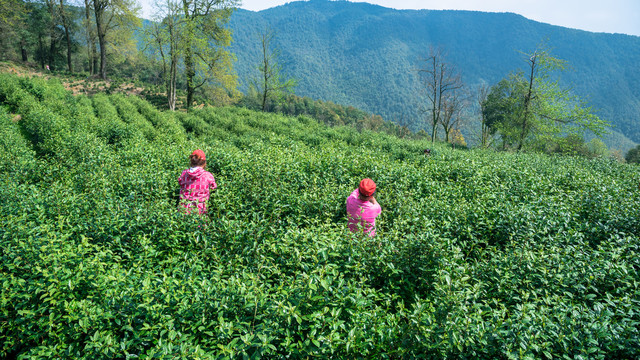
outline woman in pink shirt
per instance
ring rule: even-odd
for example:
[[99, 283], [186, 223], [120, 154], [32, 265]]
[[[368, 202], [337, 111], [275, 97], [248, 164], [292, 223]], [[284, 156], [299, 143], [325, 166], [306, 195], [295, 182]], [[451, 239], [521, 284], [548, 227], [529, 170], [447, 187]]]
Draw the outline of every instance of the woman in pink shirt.
[[381, 208], [374, 196], [376, 187], [375, 181], [367, 178], [361, 181], [358, 188], [354, 190], [346, 200], [347, 212], [349, 216], [349, 228], [352, 232], [356, 232], [361, 229], [371, 237], [375, 236], [375, 219], [381, 212]]
[[210, 191], [217, 188], [215, 180], [212, 174], [204, 170], [206, 166], [206, 158], [204, 152], [199, 149], [193, 152], [190, 156], [190, 168], [183, 171], [178, 180], [180, 187], [180, 204], [185, 208], [187, 213], [191, 213], [191, 207], [195, 205], [198, 209], [200, 215], [206, 213], [206, 205], [210, 195]]

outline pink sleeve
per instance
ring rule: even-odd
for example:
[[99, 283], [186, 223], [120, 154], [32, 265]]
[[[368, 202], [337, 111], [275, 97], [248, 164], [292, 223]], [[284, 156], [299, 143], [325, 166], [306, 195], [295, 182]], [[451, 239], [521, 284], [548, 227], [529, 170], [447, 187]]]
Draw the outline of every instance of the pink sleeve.
[[216, 189], [217, 187], [217, 185], [214, 176], [210, 173], [208, 173], [208, 184], [210, 189]]
[[184, 175], [186, 170], [184, 170], [179, 177], [178, 182], [181, 186], [184, 179]]

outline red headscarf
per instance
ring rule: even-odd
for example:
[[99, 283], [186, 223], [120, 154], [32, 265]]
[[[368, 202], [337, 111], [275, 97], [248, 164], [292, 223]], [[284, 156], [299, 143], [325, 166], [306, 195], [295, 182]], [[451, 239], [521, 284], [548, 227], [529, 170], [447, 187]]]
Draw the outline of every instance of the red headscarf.
[[192, 156], [195, 155], [200, 159], [202, 160], [206, 160], [205, 154], [202, 150], [198, 149], [194, 151], [193, 150]]
[[376, 189], [376, 185], [374, 181], [368, 178], [364, 178], [360, 183], [359, 186], [359, 191], [361, 195], [365, 196], [369, 196], [373, 195]]

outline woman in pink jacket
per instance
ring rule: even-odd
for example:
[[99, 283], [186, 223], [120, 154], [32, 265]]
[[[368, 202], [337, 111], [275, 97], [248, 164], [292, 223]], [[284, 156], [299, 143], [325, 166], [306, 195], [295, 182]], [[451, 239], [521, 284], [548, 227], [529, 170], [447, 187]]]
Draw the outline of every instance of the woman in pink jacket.
[[206, 208], [210, 195], [210, 191], [217, 188], [215, 180], [212, 174], [205, 170], [206, 164], [206, 158], [204, 152], [199, 149], [193, 152], [190, 156], [190, 168], [183, 171], [178, 180], [180, 187], [180, 203], [185, 208], [187, 213], [190, 213], [193, 206], [197, 206], [199, 214], [206, 214]]
[[367, 178], [361, 181], [358, 188], [354, 190], [346, 200], [346, 206], [349, 217], [349, 228], [352, 232], [356, 232], [360, 229], [371, 237], [375, 236], [376, 232], [375, 227], [375, 219], [381, 212], [381, 208], [374, 196], [376, 188], [376, 183], [372, 180]]

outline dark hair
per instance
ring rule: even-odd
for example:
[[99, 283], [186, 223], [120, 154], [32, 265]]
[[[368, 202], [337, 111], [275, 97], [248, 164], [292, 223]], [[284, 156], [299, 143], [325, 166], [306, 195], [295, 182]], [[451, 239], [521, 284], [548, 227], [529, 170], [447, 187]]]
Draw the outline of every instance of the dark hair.
[[206, 166], [206, 160], [202, 158], [195, 154], [191, 154], [193, 155], [190, 155], [190, 167], [198, 167], [196, 166], [202, 167]]

